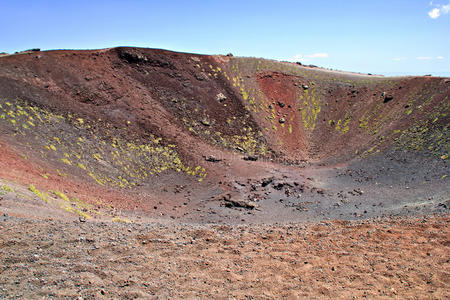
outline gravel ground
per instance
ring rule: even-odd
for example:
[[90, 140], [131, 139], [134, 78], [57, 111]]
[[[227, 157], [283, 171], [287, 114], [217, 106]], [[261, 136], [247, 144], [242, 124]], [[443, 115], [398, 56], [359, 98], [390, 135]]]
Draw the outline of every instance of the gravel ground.
[[85, 299], [118, 298], [124, 299], [135, 298], [165, 299], [170, 298], [233, 298], [240, 299], [305, 298], [312, 299], [335, 298], [373, 298], [448, 299], [450, 295], [450, 245], [449, 214], [433, 217], [393, 218], [359, 221], [332, 221], [300, 224], [223, 226], [215, 225], [191, 225], [168, 223], [127, 224], [107, 222], [38, 220], [4, 216], [0, 218], [0, 298], [81, 298]]

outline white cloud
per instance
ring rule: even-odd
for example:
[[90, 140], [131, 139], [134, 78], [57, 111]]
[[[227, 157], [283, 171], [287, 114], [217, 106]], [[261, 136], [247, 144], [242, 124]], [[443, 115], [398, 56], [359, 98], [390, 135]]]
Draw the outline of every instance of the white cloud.
[[437, 56], [436, 59], [441, 60], [445, 58], [442, 56]]
[[309, 61], [313, 59], [320, 58], [327, 58], [329, 57], [328, 53], [315, 53], [311, 54], [305, 55], [300, 54], [296, 54], [293, 58], [293, 61]]
[[439, 8], [436, 8], [432, 9], [432, 10], [428, 12], [429, 17], [433, 19], [435, 19], [439, 17], [440, 15], [440, 10]]
[[443, 14], [448, 14], [450, 11], [450, 2], [449, 4], [442, 6], [441, 10]]
[[[448, 14], [450, 11], [450, 2], [449, 4], [434, 8], [428, 12], [429, 17], [433, 19], [436, 19], [442, 15]], [[430, 3], [431, 5], [433, 4], [431, 3]]]
[[396, 61], [400, 61], [405, 60], [408, 58], [406, 57], [396, 57], [391, 60]]

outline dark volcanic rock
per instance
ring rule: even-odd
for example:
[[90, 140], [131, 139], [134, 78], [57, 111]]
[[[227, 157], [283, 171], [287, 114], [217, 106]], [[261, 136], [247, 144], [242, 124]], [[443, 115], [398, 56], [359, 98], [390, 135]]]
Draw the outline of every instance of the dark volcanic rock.
[[384, 101], [382, 102], [386, 103], [394, 99], [394, 97], [392, 95], [388, 94], [387, 93], [384, 97]]
[[210, 157], [205, 158], [205, 161], [212, 162], [218, 162], [222, 161], [222, 159], [218, 159], [216, 158], [212, 155], [208, 156]]
[[258, 159], [258, 157], [251, 155], [247, 155], [249, 156], [244, 156], [243, 159], [247, 161], [257, 161]]
[[228, 208], [242, 208], [252, 210], [257, 208], [257, 206], [254, 202], [241, 199], [232, 199], [231, 193], [230, 195], [229, 193], [222, 196], [223, 205]]

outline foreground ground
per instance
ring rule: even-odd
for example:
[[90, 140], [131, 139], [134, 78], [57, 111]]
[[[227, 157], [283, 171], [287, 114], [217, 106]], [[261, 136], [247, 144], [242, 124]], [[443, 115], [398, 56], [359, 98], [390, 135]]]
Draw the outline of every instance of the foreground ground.
[[165, 223], [125, 224], [111, 222], [36, 220], [4, 216], [0, 220], [0, 298], [81, 297], [86, 299], [113, 298], [204, 298], [268, 299], [277, 298], [306, 298], [310, 299], [339, 298], [349, 299], [370, 298], [448, 299], [450, 295], [450, 235], [448, 214], [435, 217], [384, 219], [352, 222], [344, 221], [330, 221], [313, 224], [220, 226], [216, 225], [189, 225]]

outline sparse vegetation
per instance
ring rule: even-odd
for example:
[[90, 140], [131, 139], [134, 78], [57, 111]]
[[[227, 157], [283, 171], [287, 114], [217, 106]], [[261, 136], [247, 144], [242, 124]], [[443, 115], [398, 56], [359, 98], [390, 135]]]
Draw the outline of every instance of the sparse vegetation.
[[45, 193], [38, 190], [34, 185], [30, 184], [29, 186], [29, 190], [38, 197], [47, 203], [51, 203], [50, 202], [48, 194]]
[[[163, 144], [161, 137], [151, 137], [152, 143], [148, 144], [126, 141], [118, 137], [108, 137], [112, 142], [100, 138], [92, 130], [94, 124], [82, 118], [76, 118], [70, 114], [66, 116], [55, 114], [32, 105], [25, 101], [17, 101], [17, 103], [12, 101], [0, 108], [3, 112], [4, 119], [9, 121], [13, 120], [15, 135], [31, 138], [35, 142], [43, 144], [44, 151], [40, 151], [42, 160], [57, 156], [61, 162], [68, 167], [75, 167], [84, 172], [97, 183], [104, 186], [115, 186], [123, 188], [132, 188], [139, 182], [150, 176], [169, 170], [186, 173], [199, 178], [205, 178], [207, 173], [204, 168], [199, 172], [188, 171], [189, 167], [183, 164], [176, 151], [176, 146], [171, 144]], [[115, 178], [100, 170], [105, 170], [105, 163], [111, 166], [120, 174]], [[60, 135], [58, 128], [62, 128], [75, 125], [77, 130]], [[31, 131], [20, 125], [33, 120], [33, 126], [37, 126], [39, 130]], [[57, 169], [59, 175], [65, 177], [67, 173]], [[48, 180], [48, 173], [41, 176]], [[107, 129], [106, 135], [113, 135]], [[251, 144], [243, 143], [244, 148]]]

